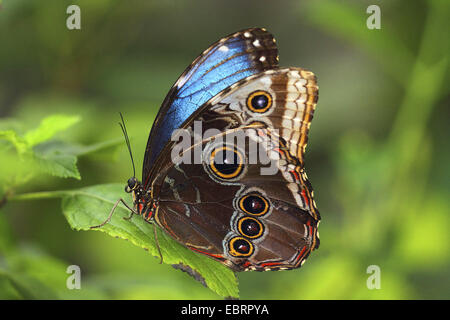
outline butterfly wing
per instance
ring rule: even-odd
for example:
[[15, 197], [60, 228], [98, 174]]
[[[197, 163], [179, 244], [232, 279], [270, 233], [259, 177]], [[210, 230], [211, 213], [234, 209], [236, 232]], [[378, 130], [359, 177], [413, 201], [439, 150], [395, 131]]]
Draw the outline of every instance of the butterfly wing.
[[163, 103], [156, 118], [148, 139], [143, 168], [143, 185], [148, 185], [151, 176], [151, 172], [156, 170], [155, 162], [163, 149], [169, 141], [173, 131], [178, 128], [201, 106], [217, 94], [234, 83], [251, 75], [276, 67], [278, 63], [278, 53], [273, 36], [264, 29], [252, 28], [235, 33], [224, 38], [213, 44], [198, 57], [182, 74], [170, 90]]
[[[291, 68], [271, 70], [241, 80], [212, 99], [201, 108], [196, 116], [183, 126], [191, 133], [196, 121], [201, 121], [203, 137], [214, 128], [218, 133], [181, 152], [173, 159], [166, 155], [166, 166], [161, 168], [152, 183], [152, 189], [159, 205], [154, 220], [174, 238], [192, 250], [200, 252], [220, 261], [236, 271], [249, 270], [269, 270], [290, 269], [299, 267], [313, 249], [318, 247], [317, 227], [320, 217], [314, 202], [312, 189], [304, 171], [303, 154], [307, 139], [307, 135], [317, 99], [318, 91], [314, 75], [302, 69]], [[202, 163], [188, 164], [182, 161], [188, 152], [194, 153], [197, 145], [201, 145]], [[235, 160], [231, 165], [216, 162], [216, 158], [228, 154]], [[243, 144], [236, 142], [236, 133], [246, 136]], [[253, 161], [255, 154], [260, 155], [263, 149], [263, 160]], [[255, 149], [248, 148], [252, 141], [260, 147]], [[267, 164], [275, 164], [270, 173]]]

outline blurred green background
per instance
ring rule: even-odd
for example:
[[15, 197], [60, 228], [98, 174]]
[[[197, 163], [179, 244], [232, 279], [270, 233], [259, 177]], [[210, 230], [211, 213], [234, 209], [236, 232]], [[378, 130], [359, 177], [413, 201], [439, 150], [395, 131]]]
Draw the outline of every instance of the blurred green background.
[[[450, 5], [448, 1], [178, 1], [49, 0], [45, 1], [4, 0], [0, 12], [0, 124], [34, 129], [44, 117], [53, 114], [79, 115], [82, 120], [57, 137], [84, 146], [122, 137], [118, 122], [118, 111], [125, 114], [137, 166], [140, 172], [147, 137], [158, 108], [174, 81], [199, 53], [221, 37], [248, 27], [265, 27], [276, 37], [282, 65], [307, 68], [317, 74], [320, 90], [319, 101], [311, 128], [306, 157], [306, 167], [322, 217], [320, 228], [321, 244], [301, 269], [286, 272], [242, 273], [238, 275], [241, 299], [450, 299], [449, 200], [449, 35]], [[185, 274], [166, 265], [159, 265], [157, 259], [126, 241], [115, 239], [99, 232], [78, 232], [71, 230], [61, 211], [59, 199], [31, 201], [2, 201], [0, 209], [0, 298], [171, 299], [216, 299], [221, 298]], [[125, 145], [121, 144], [116, 157], [94, 160], [86, 156], [77, 159], [81, 180], [40, 175], [21, 184], [13, 185], [3, 179], [1, 194], [71, 189], [98, 184], [125, 181], [133, 174]], [[82, 290], [65, 289], [67, 265], [80, 265], [82, 272]], [[375, 3], [381, 7], [381, 30], [370, 30], [366, 27], [367, 7]], [[81, 30], [68, 30], [66, 9], [72, 3], [81, 7]], [[381, 268], [381, 290], [369, 290], [366, 285], [370, 264]], [[14, 166], [4, 158], [0, 160], [0, 177], [14, 175]], [[9, 276], [20, 279], [29, 289], [19, 290]]]

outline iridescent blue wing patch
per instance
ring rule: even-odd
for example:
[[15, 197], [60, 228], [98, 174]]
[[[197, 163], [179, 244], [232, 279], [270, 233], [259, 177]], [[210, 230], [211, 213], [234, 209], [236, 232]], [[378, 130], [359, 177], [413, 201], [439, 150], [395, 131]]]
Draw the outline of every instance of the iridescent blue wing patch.
[[213, 44], [198, 57], [194, 61], [182, 74], [170, 90], [163, 103], [156, 118], [148, 139], [143, 168], [143, 183], [147, 182], [151, 173], [151, 169], [164, 147], [169, 141], [174, 130], [178, 128], [198, 109], [217, 94], [231, 85], [251, 75], [277, 67], [278, 63], [278, 52], [273, 36], [264, 29], [252, 28], [235, 33], [224, 38]]

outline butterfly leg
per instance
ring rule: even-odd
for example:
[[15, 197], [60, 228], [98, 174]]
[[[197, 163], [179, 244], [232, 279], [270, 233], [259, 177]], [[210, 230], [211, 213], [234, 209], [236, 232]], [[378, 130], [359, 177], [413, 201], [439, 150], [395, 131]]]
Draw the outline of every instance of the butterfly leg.
[[89, 229], [93, 229], [102, 227], [108, 223], [109, 223], [115, 210], [116, 209], [120, 202], [122, 202], [123, 205], [130, 210], [131, 214], [129, 218], [131, 218], [132, 213], [133, 214], [136, 214], [135, 210], [129, 207], [125, 201], [121, 198], [119, 198], [114, 205], [111, 210], [107, 218], [104, 222], [99, 225], [89, 227], [91, 228]]
[[134, 211], [130, 211], [130, 215], [127, 217], [123, 217], [123, 219], [128, 221], [131, 220], [131, 219], [135, 213]]
[[163, 258], [160, 248], [158, 239], [157, 234], [156, 226], [154, 222], [153, 224], [154, 234], [155, 241], [160, 257], [160, 264], [164, 263], [163, 262]]

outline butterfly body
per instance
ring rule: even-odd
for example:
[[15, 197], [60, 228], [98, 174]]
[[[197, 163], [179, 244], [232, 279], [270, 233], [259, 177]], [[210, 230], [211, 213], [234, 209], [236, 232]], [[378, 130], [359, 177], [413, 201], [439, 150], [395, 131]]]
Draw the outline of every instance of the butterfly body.
[[[305, 173], [303, 156], [310, 124], [317, 100], [318, 92], [315, 76], [309, 71], [299, 68], [279, 68], [277, 51], [273, 37], [263, 29], [247, 29], [224, 38], [214, 44], [197, 58], [172, 87], [161, 108], [149, 137], [144, 163], [142, 183], [131, 177], [125, 191], [133, 193], [135, 211], [148, 221], [155, 223], [176, 240], [190, 249], [217, 260], [236, 271], [255, 270], [259, 271], [293, 269], [299, 267], [319, 244], [317, 230], [320, 217], [313, 198], [313, 191]], [[189, 147], [179, 148], [182, 142]]]

